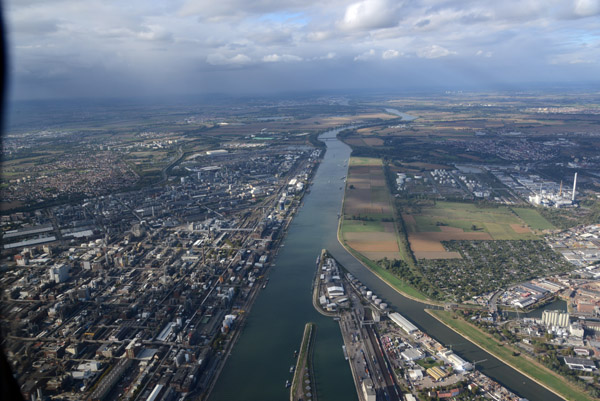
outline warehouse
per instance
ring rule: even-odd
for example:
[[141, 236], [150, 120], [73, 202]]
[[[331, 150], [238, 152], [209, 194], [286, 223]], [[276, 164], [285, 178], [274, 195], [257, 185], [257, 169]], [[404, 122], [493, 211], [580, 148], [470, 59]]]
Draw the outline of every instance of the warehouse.
[[591, 372], [598, 369], [597, 368], [593, 360], [581, 358], [564, 357], [564, 362], [570, 369], [575, 370], [579, 370], [589, 372]]
[[405, 318], [403, 316], [396, 312], [389, 314], [390, 319], [408, 333], [410, 334], [418, 330], [418, 328], [411, 323]]
[[464, 360], [460, 357], [457, 355], [453, 353], [450, 354], [446, 356], [446, 357], [448, 361], [452, 364], [455, 370], [460, 371], [467, 371], [472, 369], [473, 367], [470, 363]]

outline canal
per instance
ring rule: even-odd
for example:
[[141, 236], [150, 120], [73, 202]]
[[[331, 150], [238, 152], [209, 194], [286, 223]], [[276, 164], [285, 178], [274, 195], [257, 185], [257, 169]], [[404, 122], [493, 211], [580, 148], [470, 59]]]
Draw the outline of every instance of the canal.
[[295, 364], [294, 351], [299, 349], [305, 323], [312, 322], [317, 324], [313, 364], [317, 382], [316, 387], [320, 400], [358, 400], [348, 362], [344, 358], [342, 349], [343, 341], [338, 323], [332, 319], [319, 314], [312, 305], [312, 283], [316, 269], [315, 260], [330, 238], [334, 238], [337, 225], [337, 216], [343, 196], [344, 183], [340, 178], [346, 175], [346, 165], [350, 152], [348, 147], [334, 138], [339, 129], [322, 134], [328, 148], [314, 178], [310, 193], [305, 195], [304, 204], [289, 227], [287, 235], [269, 273], [270, 280], [268, 285], [258, 296], [247, 319], [246, 324], [212, 392], [210, 401], [232, 400], [259, 401], [289, 399], [289, 389], [285, 388], [285, 382], [292, 379], [289, 369], [290, 365]]
[[469, 361], [479, 361], [476, 368], [521, 396], [533, 401], [554, 401], [560, 398], [479, 348], [437, 321], [424, 311], [425, 305], [402, 296], [364, 267], [340, 245], [337, 239], [338, 214], [342, 204], [344, 180], [351, 149], [336, 138], [339, 129], [326, 132], [319, 137], [327, 144], [327, 152], [316, 173], [310, 193], [305, 196], [304, 204], [291, 224], [287, 235], [270, 271], [270, 283], [259, 295], [247, 319], [243, 331], [212, 392], [210, 400], [215, 401], [239, 399], [248, 400], [280, 400], [289, 398], [289, 391], [284, 387], [286, 380], [292, 380], [288, 368], [294, 363], [293, 352], [299, 347], [305, 323], [311, 321], [317, 324], [314, 359], [317, 392], [321, 401], [358, 400], [348, 362], [343, 358], [341, 333], [337, 322], [318, 314], [312, 306], [311, 287], [315, 271], [315, 259], [322, 248], [327, 248], [340, 263], [393, 308], [411, 320], [424, 331], [444, 344]]

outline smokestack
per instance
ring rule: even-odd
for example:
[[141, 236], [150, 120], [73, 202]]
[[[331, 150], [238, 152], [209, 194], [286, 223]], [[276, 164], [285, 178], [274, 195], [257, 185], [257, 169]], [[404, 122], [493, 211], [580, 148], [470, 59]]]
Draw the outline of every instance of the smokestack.
[[575, 202], [576, 187], [577, 181], [577, 171], [574, 176], [573, 188], [572, 195], [572, 202]]

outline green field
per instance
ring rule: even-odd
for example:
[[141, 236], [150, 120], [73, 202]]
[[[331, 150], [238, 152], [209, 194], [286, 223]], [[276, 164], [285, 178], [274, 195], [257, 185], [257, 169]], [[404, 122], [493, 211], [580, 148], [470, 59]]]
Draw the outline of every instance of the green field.
[[482, 224], [485, 228], [485, 231], [491, 235], [494, 240], [534, 240], [539, 238], [535, 234], [531, 233], [517, 233], [513, 230], [509, 224], [519, 224], [517, 223], [498, 223], [486, 222]]
[[416, 363], [420, 366], [426, 369], [428, 369], [435, 366], [443, 366], [444, 364], [443, 362], [430, 357], [427, 357], [429, 358], [417, 360]]
[[466, 232], [471, 232], [475, 231], [486, 232], [495, 240], [526, 240], [539, 239], [536, 235], [530, 232], [520, 233], [515, 232], [510, 225], [523, 225], [523, 222], [507, 207], [479, 207], [475, 204], [470, 203], [448, 202], [439, 201], [433, 206], [422, 207], [421, 212], [413, 215], [417, 226], [409, 224], [410, 228], [419, 232], [440, 232], [440, 225], [451, 227], [459, 228]]
[[385, 203], [389, 201], [389, 198], [388, 191], [387, 187], [379, 186], [372, 186], [371, 189], [371, 193], [372, 201], [374, 202], [381, 203]]
[[429, 216], [415, 215], [414, 218], [417, 224], [407, 224], [407, 229], [411, 232], [419, 231], [420, 232], [439, 232], [441, 231], [440, 227], [436, 224], [437, 220]]
[[595, 399], [590, 395], [567, 382], [562, 376], [539, 364], [523, 356], [514, 356], [512, 351], [516, 350], [512, 346], [502, 345], [492, 337], [478, 328], [470, 324], [461, 318], [454, 318], [452, 312], [437, 310], [427, 310], [427, 312], [433, 316], [493, 355], [509, 364], [518, 370], [542, 384], [546, 387], [560, 394], [569, 400], [591, 401]]
[[514, 208], [512, 209], [532, 230], [553, 230], [558, 229], [553, 225], [540, 214], [537, 210], [528, 208]]

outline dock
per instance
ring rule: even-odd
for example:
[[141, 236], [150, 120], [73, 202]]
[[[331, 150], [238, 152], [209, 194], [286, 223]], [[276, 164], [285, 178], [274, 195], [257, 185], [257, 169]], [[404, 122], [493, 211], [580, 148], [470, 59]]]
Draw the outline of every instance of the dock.
[[300, 349], [295, 368], [290, 393], [290, 401], [310, 400], [317, 401], [316, 380], [315, 382], [312, 361], [314, 341], [316, 333], [316, 325], [313, 323], [306, 323]]
[[363, 295], [355, 279], [350, 277], [342, 266], [324, 249], [321, 253], [313, 287], [313, 304], [319, 313], [331, 317], [338, 322], [342, 333], [343, 343], [340, 348], [349, 364], [354, 381], [359, 401], [369, 401], [377, 399], [385, 399], [391, 401], [399, 401], [403, 398], [400, 389], [392, 371], [383, 354], [381, 344], [377, 333], [374, 324], [379, 321], [380, 316], [387, 313], [387, 305], [369, 291], [369, 296], [365, 290]]

